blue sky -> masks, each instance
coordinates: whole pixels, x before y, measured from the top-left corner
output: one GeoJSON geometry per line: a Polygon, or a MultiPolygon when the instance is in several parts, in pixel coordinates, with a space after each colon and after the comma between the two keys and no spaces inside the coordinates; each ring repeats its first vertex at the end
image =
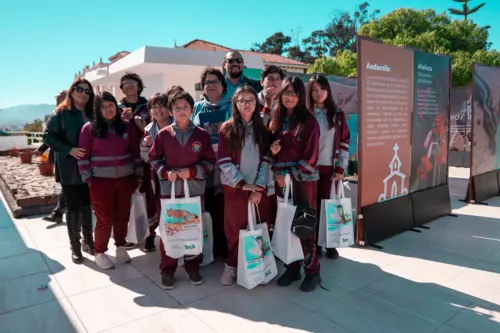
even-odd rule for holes
{"type": "MultiPolygon", "coordinates": [[[[256,41],[260,42],[276,31],[281,31],[288,34],[300,27],[299,39],[305,38],[313,30],[324,28],[329,19],[329,15],[336,10],[352,10],[364,0],[340,2],[329,0],[308,0],[303,2],[286,0],[254,0],[250,2],[213,0],[194,0],[184,1],[152,0],[62,1],[16,0],[2,2],[0,13],[0,108],[22,104],[52,103],[57,92],[68,87],[72,81],[76,72],[101,57],[105,60],[110,56],[121,50],[133,51],[144,45],[172,47],[175,39],[179,46],[194,39],[203,39],[234,48],[247,49],[256,41]]],[[[432,7],[439,12],[459,5],[451,0],[371,0],[370,7],[380,9],[383,15],[399,7],[428,8],[432,7]]],[[[486,0],[486,6],[471,18],[482,25],[491,25],[490,38],[494,43],[493,47],[500,47],[500,27],[495,24],[500,10],[500,1],[486,0]]],[[[473,0],[472,4],[484,2],[480,0],[473,0]]]]}

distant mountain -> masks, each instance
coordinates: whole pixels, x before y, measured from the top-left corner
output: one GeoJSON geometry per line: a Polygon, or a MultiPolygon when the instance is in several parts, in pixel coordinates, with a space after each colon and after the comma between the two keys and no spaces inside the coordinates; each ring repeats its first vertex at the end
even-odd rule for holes
{"type": "Polygon", "coordinates": [[[23,126],[27,123],[31,123],[36,119],[44,120],[45,116],[51,113],[55,109],[55,105],[45,104],[41,104],[37,105],[22,105],[6,108],[4,109],[0,109],[0,128],[4,128],[6,127],[13,128],[18,128],[23,126]]]}

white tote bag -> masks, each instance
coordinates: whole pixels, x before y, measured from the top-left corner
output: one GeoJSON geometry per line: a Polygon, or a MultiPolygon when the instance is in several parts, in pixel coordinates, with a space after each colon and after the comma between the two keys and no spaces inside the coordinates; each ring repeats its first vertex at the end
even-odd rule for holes
{"type": "Polygon", "coordinates": [[[341,180],[338,184],[337,193],[335,193],[335,182],[332,182],[330,197],[330,199],[324,199],[321,203],[321,211],[318,238],[318,245],[328,248],[337,248],[348,247],[354,244],[354,231],[351,198],[345,198],[344,191],[344,186],[341,180]]]}
{"type": "Polygon", "coordinates": [[[292,233],[291,228],[297,207],[293,205],[293,194],[291,178],[288,173],[285,178],[286,186],[284,198],[282,201],[278,196],[278,204],[277,213],[272,242],[272,248],[275,255],[286,264],[290,264],[297,261],[303,260],[304,258],[302,247],[300,240],[296,235],[292,233]],[[292,201],[289,203],[289,197],[292,193],[292,201]]]}
{"type": "Polygon", "coordinates": [[[203,260],[200,266],[206,266],[214,261],[213,248],[214,241],[213,236],[212,220],[211,216],[209,212],[202,212],[203,234],[203,251],[202,249],[203,256],[203,260]]]}
{"type": "Polygon", "coordinates": [[[272,251],[266,224],[262,223],[256,226],[255,223],[255,205],[249,202],[248,205],[248,230],[240,230],[239,237],[237,275],[237,283],[242,286],[248,289],[252,289],[261,284],[265,284],[272,280],[278,274],[276,263],[272,251]]]}
{"type": "Polygon", "coordinates": [[[136,190],[131,199],[131,205],[130,216],[128,225],[128,229],[126,238],[127,242],[137,244],[141,243],[150,235],[149,230],[149,222],[147,213],[146,202],[145,194],[138,191],[140,190],[136,190]]]}
{"type": "Polygon", "coordinates": [[[185,198],[175,198],[175,183],[172,183],[171,199],[161,199],[161,209],[159,229],[161,238],[164,244],[165,254],[172,258],[179,258],[185,255],[197,255],[202,253],[203,245],[203,227],[202,222],[201,199],[199,196],[195,197],[190,196],[187,180],[183,180],[185,198]]]}

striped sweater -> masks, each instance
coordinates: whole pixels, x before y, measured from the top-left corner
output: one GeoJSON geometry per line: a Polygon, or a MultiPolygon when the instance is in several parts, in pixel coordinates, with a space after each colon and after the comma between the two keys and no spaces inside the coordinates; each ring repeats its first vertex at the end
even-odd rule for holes
{"type": "Polygon", "coordinates": [[[131,123],[127,123],[127,131],[121,138],[111,130],[106,138],[98,138],[93,135],[90,121],[82,127],[79,138],[79,147],[85,149],[85,154],[78,162],[78,168],[83,181],[90,182],[93,177],[100,178],[120,178],[136,174],[138,178],[142,177],[144,172],[140,155],[138,137],[135,128],[131,123]]]}

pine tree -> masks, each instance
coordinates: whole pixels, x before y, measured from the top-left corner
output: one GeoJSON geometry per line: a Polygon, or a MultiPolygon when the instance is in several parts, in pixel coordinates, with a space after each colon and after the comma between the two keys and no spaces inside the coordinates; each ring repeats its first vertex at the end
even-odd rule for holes
{"type": "Polygon", "coordinates": [[[475,13],[485,5],[485,3],[482,3],[472,8],[469,7],[468,2],[471,0],[452,0],[459,3],[462,3],[462,9],[459,9],[451,8],[447,10],[453,15],[465,16],[464,17],[464,19],[467,20],[469,15],[475,13]]]}

